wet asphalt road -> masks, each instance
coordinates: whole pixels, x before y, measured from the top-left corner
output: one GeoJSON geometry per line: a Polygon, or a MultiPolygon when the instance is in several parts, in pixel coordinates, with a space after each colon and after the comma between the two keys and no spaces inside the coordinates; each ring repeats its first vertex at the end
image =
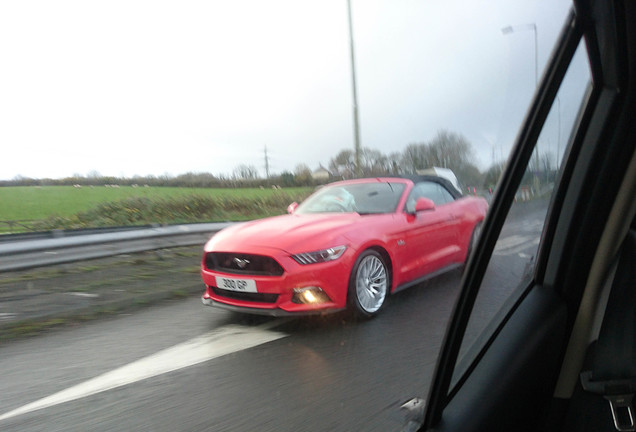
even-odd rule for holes
{"type": "MultiPolygon", "coordinates": [[[[415,396],[426,397],[437,355],[457,294],[462,272],[454,271],[392,297],[380,316],[368,321],[356,321],[343,315],[285,320],[241,315],[202,306],[198,298],[172,302],[134,313],[0,346],[1,389],[0,398],[0,430],[19,431],[204,431],[324,431],[399,430],[402,420],[398,405],[415,396]],[[218,356],[208,353],[210,345],[218,346],[254,335],[270,338],[218,356]],[[97,377],[94,391],[76,387],[78,394],[70,398],[63,392],[97,377]],[[108,373],[115,370],[117,377],[126,375],[124,384],[108,384],[108,373]],[[141,359],[146,359],[135,368],[117,369],[141,359]],[[29,408],[29,404],[53,395],[52,399],[29,408]],[[204,346],[204,359],[194,362],[204,346]],[[203,343],[194,338],[211,334],[203,343]],[[13,411],[27,406],[23,412],[13,411]]],[[[532,218],[526,218],[521,225],[509,227],[488,276],[489,288],[478,301],[480,309],[476,325],[480,329],[508,295],[511,286],[516,285],[525,266],[525,257],[538,233],[532,218]]]]}
{"type": "MultiPolygon", "coordinates": [[[[357,322],[340,315],[282,322],[274,329],[287,335],[271,342],[125,386],[0,421],[0,430],[43,431],[93,430],[98,431],[143,430],[151,431],[248,430],[394,430],[399,424],[398,404],[413,396],[425,394],[457,290],[460,274],[456,272],[441,277],[425,286],[396,295],[380,316],[370,321],[357,322]]],[[[13,343],[0,349],[3,374],[0,405],[2,414],[214,329],[231,324],[252,327],[276,320],[243,316],[202,306],[198,299],[190,299],[134,314],[47,336],[13,343]]]]}

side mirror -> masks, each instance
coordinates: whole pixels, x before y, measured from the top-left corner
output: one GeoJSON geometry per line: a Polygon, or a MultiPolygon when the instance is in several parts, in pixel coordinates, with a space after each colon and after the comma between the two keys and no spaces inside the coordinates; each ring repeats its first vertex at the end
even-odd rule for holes
{"type": "Polygon", "coordinates": [[[420,213],[418,212],[433,210],[435,209],[435,205],[433,201],[427,198],[422,197],[417,199],[415,206],[415,213],[420,213]]]}
{"type": "Polygon", "coordinates": [[[296,202],[292,202],[287,208],[288,215],[289,214],[293,214],[296,209],[297,209],[298,205],[298,203],[296,202]]]}

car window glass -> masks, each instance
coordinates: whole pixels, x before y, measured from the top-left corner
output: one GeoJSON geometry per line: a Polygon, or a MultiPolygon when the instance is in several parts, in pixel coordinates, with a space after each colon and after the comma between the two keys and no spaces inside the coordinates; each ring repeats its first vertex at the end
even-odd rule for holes
{"type": "Polygon", "coordinates": [[[453,198],[449,192],[444,189],[441,185],[430,181],[428,182],[421,182],[416,184],[410,193],[407,199],[406,208],[406,212],[413,212],[415,209],[415,204],[418,198],[427,198],[433,201],[436,206],[442,205],[453,200],[453,198]]]}
{"type": "Polygon", "coordinates": [[[440,205],[443,204],[453,201],[453,198],[451,194],[442,186],[438,184],[437,185],[437,195],[440,202],[439,203],[440,205]]]}
{"type": "Polygon", "coordinates": [[[418,184],[418,189],[420,196],[430,199],[437,205],[441,204],[442,202],[440,199],[439,191],[436,184],[427,182],[418,184]]]}
{"type": "MultiPolygon", "coordinates": [[[[534,152],[498,239],[473,308],[459,354],[459,360],[453,376],[454,384],[461,377],[509,309],[530,284],[535,266],[535,259],[539,246],[549,204],[555,189],[555,183],[572,132],[586,96],[591,77],[585,49],[581,42],[572,61],[539,137],[534,152]]],[[[496,188],[496,184],[489,187],[496,188]]]]}
{"type": "Polygon", "coordinates": [[[409,194],[408,198],[407,199],[405,207],[405,211],[409,213],[413,213],[415,210],[415,204],[418,198],[423,197],[423,196],[419,187],[419,185],[415,185],[409,194]]]}

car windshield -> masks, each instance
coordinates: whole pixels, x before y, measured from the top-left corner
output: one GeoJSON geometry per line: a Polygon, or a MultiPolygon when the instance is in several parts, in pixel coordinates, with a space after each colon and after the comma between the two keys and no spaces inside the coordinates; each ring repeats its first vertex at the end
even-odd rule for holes
{"type": "Polygon", "coordinates": [[[365,183],[343,184],[324,187],[311,196],[296,209],[296,214],[343,212],[356,212],[360,214],[373,214],[394,212],[405,188],[405,183],[389,182],[374,182],[365,183]]]}

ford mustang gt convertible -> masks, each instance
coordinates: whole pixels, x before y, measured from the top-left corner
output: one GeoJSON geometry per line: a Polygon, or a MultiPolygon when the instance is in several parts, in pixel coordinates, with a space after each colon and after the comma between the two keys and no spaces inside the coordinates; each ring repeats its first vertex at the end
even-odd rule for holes
{"type": "Polygon", "coordinates": [[[234,225],[215,234],[205,245],[201,272],[206,288],[202,298],[203,303],[242,312],[271,315],[308,314],[331,312],[348,308],[358,315],[369,317],[379,312],[388,295],[444,272],[463,265],[477,236],[488,206],[483,198],[464,196],[447,180],[433,175],[407,178],[390,177],[361,179],[337,182],[322,187],[300,204],[289,205],[288,214],[234,225]]]}

